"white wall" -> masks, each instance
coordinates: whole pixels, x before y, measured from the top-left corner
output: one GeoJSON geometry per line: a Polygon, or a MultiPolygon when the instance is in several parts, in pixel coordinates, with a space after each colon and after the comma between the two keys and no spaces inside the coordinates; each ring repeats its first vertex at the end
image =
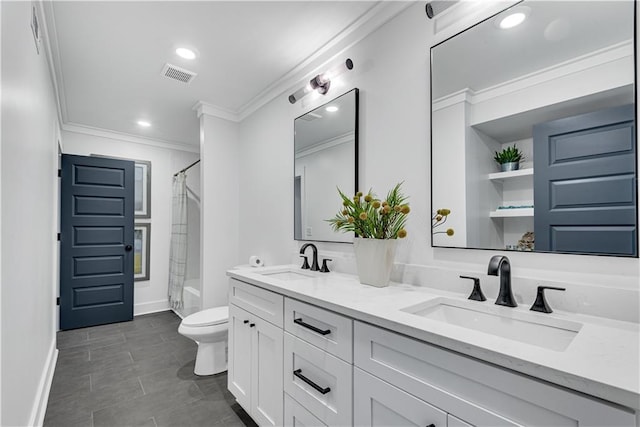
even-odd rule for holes
{"type": "MultiPolygon", "coordinates": [[[[134,314],[136,315],[168,309],[167,292],[171,226],[172,188],[173,174],[200,158],[198,153],[159,147],[122,140],[116,133],[111,138],[69,131],[62,131],[64,154],[88,155],[95,154],[139,160],[151,161],[151,219],[136,219],[136,222],[151,222],[150,281],[134,281],[134,314]]],[[[102,131],[101,135],[108,135],[102,131]]]]}
{"type": "MultiPolygon", "coordinates": [[[[244,163],[245,159],[241,158],[238,151],[239,129],[238,123],[222,119],[205,114],[200,114],[201,194],[201,279],[202,283],[201,302],[203,309],[224,305],[228,303],[226,270],[240,264],[238,257],[238,238],[240,225],[245,226],[240,221],[238,178],[240,164],[244,163]]],[[[260,217],[262,213],[274,209],[273,202],[265,204],[260,194],[256,196],[249,209],[253,215],[253,221],[261,223],[260,217]]],[[[294,208],[290,203],[290,212],[294,208]]],[[[294,169],[291,165],[289,173],[294,169]]]]}
{"type": "Polygon", "coordinates": [[[57,268],[55,264],[57,221],[57,142],[58,126],[54,96],[43,43],[37,55],[31,31],[31,2],[1,2],[2,107],[1,154],[2,211],[1,234],[2,238],[1,299],[2,396],[0,425],[34,425],[42,422],[53,368],[57,353],[55,346],[55,291],[57,268]]]}
{"type": "MultiPolygon", "coordinates": [[[[397,182],[404,181],[404,190],[410,197],[412,211],[407,227],[410,235],[398,246],[396,278],[410,284],[440,287],[467,293],[469,285],[456,276],[462,273],[480,275],[488,298],[497,295],[498,280],[485,274],[488,261],[497,251],[432,248],[430,244],[430,180],[429,119],[430,115],[429,72],[429,47],[433,41],[433,22],[424,17],[423,4],[416,3],[361,42],[341,53],[338,59],[352,58],[355,66],[353,71],[342,76],[346,86],[340,89],[332,88],[328,96],[335,96],[353,87],[360,87],[360,188],[369,188],[384,193],[397,182]]],[[[243,121],[240,133],[240,208],[238,213],[241,226],[240,233],[239,262],[253,253],[261,255],[268,264],[288,263],[295,259],[298,246],[293,240],[293,207],[292,184],[293,138],[292,125],[294,118],[327,100],[290,105],[283,94],[243,121]],[[254,210],[268,200],[278,200],[278,208],[254,210]]],[[[569,283],[567,292],[557,298],[559,305],[565,309],[638,321],[639,303],[640,262],[636,259],[608,257],[522,253],[504,253],[511,258],[516,298],[524,304],[533,302],[536,284],[558,280],[569,283]]],[[[342,254],[344,261],[334,261],[334,266],[349,269],[353,261],[352,247],[347,244],[319,244],[320,252],[330,253],[335,260],[342,254]]]]}

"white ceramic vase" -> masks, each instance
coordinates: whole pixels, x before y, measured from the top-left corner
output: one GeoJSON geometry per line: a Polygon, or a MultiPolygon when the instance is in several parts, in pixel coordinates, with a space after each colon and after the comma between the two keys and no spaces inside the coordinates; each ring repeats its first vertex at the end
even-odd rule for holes
{"type": "Polygon", "coordinates": [[[354,249],[358,274],[361,283],[364,284],[379,287],[383,287],[388,286],[395,257],[397,239],[382,239],[362,238],[356,237],[354,240],[354,249]]]}

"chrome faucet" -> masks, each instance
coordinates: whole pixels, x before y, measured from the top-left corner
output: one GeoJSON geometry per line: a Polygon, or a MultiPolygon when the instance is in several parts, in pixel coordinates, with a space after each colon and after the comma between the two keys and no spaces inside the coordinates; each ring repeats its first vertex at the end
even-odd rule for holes
{"type": "MultiPolygon", "coordinates": [[[[318,263],[318,253],[317,248],[314,244],[310,243],[306,243],[301,247],[300,251],[300,255],[303,256],[308,246],[312,248],[313,257],[312,260],[312,264],[310,268],[311,271],[319,271],[320,269],[318,263]]],[[[307,262],[306,261],[306,255],[305,258],[305,262],[302,267],[304,269],[308,269],[309,267],[307,262]]]]}
{"type": "Polygon", "coordinates": [[[495,304],[511,307],[516,307],[517,305],[512,292],[511,283],[511,275],[509,259],[505,256],[496,255],[491,258],[488,267],[488,275],[500,276],[500,287],[498,296],[496,300],[495,304]]]}

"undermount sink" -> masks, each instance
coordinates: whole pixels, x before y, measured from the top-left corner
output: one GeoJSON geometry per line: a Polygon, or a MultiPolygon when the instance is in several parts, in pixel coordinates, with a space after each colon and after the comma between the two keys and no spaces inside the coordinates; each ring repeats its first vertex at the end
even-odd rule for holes
{"type": "Polygon", "coordinates": [[[300,270],[286,269],[281,270],[277,270],[265,271],[259,273],[259,274],[281,280],[295,280],[313,278],[314,276],[304,273],[300,270]]]}
{"type": "Polygon", "coordinates": [[[545,318],[543,314],[523,312],[509,308],[494,306],[489,303],[462,301],[446,298],[438,298],[404,308],[401,311],[425,318],[529,344],[557,351],[564,351],[573,340],[582,327],[581,323],[549,317],[545,318]]]}

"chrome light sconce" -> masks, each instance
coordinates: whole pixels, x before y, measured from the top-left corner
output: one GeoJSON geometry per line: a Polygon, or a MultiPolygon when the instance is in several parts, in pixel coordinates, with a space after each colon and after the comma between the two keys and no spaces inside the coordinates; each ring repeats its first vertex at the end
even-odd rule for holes
{"type": "Polygon", "coordinates": [[[314,90],[323,95],[325,95],[329,90],[331,84],[331,80],[347,71],[352,70],[354,65],[352,60],[348,58],[343,62],[321,74],[319,74],[312,78],[309,83],[292,94],[288,98],[289,102],[293,104],[314,90]]]}

